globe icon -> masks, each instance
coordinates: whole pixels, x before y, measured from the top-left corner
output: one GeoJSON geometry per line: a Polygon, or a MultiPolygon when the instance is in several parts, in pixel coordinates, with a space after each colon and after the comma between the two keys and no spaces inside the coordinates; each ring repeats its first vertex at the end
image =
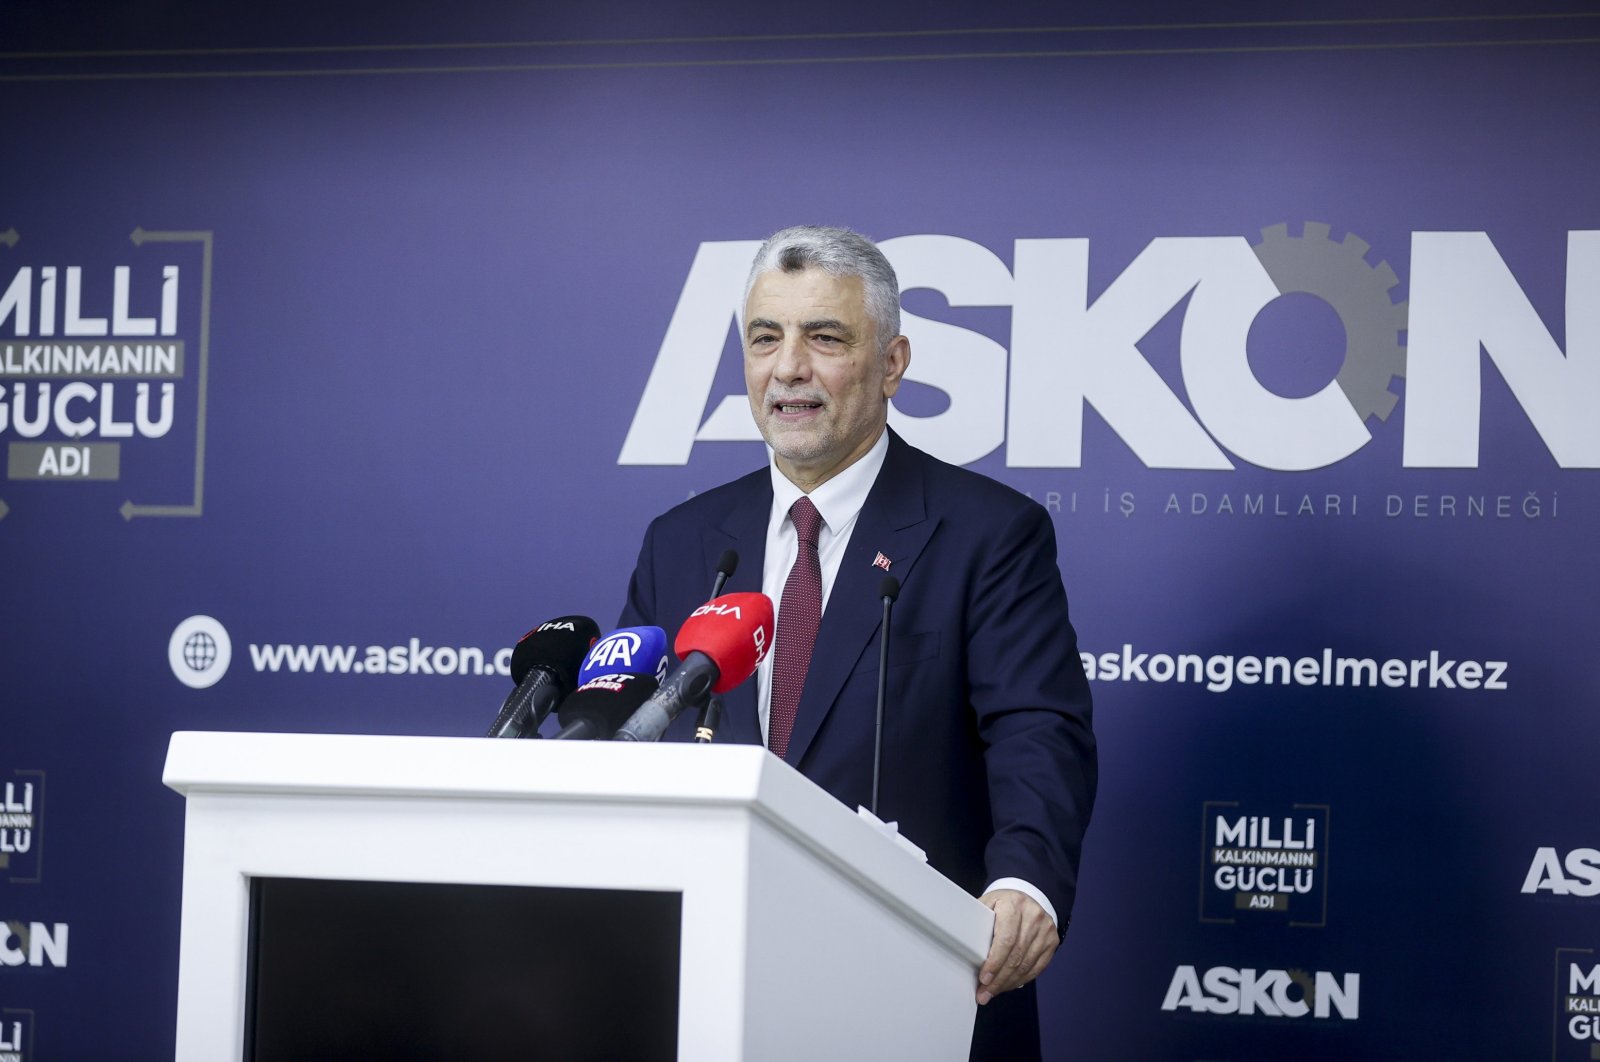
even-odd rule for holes
{"type": "Polygon", "coordinates": [[[190,668],[196,671],[203,671],[211,667],[217,656],[217,643],[211,635],[203,631],[196,631],[186,639],[183,646],[183,659],[190,668]]]}

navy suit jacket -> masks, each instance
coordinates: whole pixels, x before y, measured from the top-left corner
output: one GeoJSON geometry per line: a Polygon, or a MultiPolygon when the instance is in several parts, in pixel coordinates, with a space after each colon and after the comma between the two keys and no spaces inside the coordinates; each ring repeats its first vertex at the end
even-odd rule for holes
{"type": "MultiPolygon", "coordinates": [[[[997,877],[1020,877],[1049,896],[1064,932],[1073,905],[1082,838],[1095,796],[1097,765],[1090,696],[1069,617],[1050,517],[1040,505],[992,479],[940,461],[908,445],[891,431],[887,457],[854,528],[820,626],[786,756],[787,761],[850,808],[870,803],[881,616],[879,552],[902,585],[892,616],[879,813],[928,854],[930,864],[976,896],[997,877]]],[[[684,502],[651,523],[643,544],[620,625],[655,624],[673,633],[709,593],[719,555],[733,548],[741,560],[725,591],[759,591],[772,494],[769,470],[765,468],[684,502]]],[[[716,740],[761,744],[753,679],[724,695],[725,715],[716,740]]],[[[694,721],[686,712],[667,737],[690,740],[694,721]]]]}

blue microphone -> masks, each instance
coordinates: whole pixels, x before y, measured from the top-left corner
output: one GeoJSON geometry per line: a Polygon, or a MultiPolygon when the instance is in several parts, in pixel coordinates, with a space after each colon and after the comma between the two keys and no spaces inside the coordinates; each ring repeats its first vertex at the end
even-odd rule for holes
{"type": "Polygon", "coordinates": [[[667,636],[662,628],[655,626],[640,626],[615,630],[599,640],[589,650],[578,673],[577,686],[583,686],[599,676],[623,674],[647,675],[659,682],[665,677],[671,660],[667,636]]]}

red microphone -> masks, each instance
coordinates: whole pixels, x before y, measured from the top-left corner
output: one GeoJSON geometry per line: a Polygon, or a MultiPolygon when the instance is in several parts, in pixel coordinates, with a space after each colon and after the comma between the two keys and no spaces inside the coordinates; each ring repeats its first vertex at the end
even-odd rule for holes
{"type": "Polygon", "coordinates": [[[674,650],[680,660],[686,660],[692,652],[701,652],[715,662],[720,674],[710,687],[713,693],[724,693],[741,683],[753,673],[768,651],[774,624],[774,609],[771,599],[759,592],[742,592],[720,596],[697,608],[680,629],[674,644],[674,650]]]}
{"type": "Polygon", "coordinates": [[[673,646],[682,663],[615,734],[615,740],[636,741],[658,741],[670,723],[688,707],[696,706],[713,692],[723,693],[749,678],[766,654],[773,638],[774,612],[771,600],[765,594],[746,592],[720,596],[696,609],[682,627],[673,646]]]}

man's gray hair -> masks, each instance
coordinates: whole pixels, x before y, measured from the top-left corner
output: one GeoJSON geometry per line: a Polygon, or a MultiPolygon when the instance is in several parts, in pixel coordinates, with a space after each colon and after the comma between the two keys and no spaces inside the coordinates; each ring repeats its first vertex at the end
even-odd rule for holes
{"type": "Polygon", "coordinates": [[[900,299],[897,275],[885,256],[870,239],[849,229],[823,226],[797,226],[781,230],[767,239],[756,254],[745,288],[745,304],[758,277],[767,272],[797,273],[809,268],[817,268],[835,277],[859,277],[863,282],[866,311],[876,327],[879,353],[883,352],[892,338],[900,334],[900,299]]]}

